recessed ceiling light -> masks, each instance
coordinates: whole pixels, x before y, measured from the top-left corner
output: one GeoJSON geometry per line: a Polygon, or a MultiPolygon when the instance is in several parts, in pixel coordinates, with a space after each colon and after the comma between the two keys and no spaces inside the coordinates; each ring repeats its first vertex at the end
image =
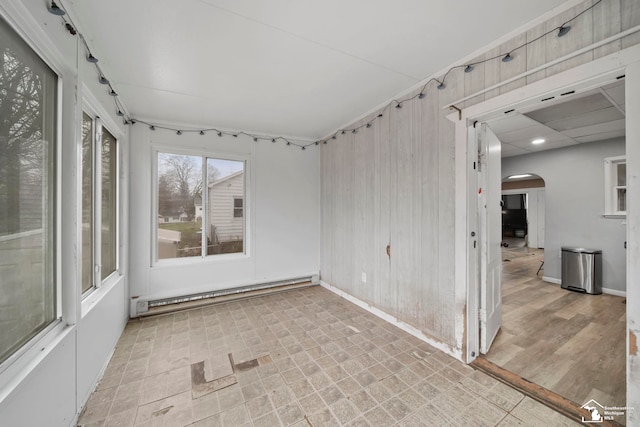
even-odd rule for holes
{"type": "Polygon", "coordinates": [[[537,145],[541,144],[545,142],[545,139],[539,138],[537,139],[535,139],[531,141],[532,144],[537,145]]]}
{"type": "Polygon", "coordinates": [[[529,177],[533,176],[530,174],[521,174],[517,175],[513,175],[508,177],[508,179],[516,179],[529,177]]]}

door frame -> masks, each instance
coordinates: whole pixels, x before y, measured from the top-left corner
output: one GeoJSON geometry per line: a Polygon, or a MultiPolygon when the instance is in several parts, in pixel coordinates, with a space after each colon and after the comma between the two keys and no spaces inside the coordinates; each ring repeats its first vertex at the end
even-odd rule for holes
{"type": "MultiPolygon", "coordinates": [[[[480,225],[476,200],[478,188],[475,167],[477,160],[477,123],[504,115],[506,111],[533,106],[550,97],[560,97],[569,90],[583,91],[598,87],[616,80],[620,75],[626,75],[626,85],[632,80],[634,87],[640,84],[640,71],[640,44],[634,46],[532,83],[451,114],[446,117],[455,124],[455,164],[456,249],[455,254],[456,276],[456,289],[460,292],[459,305],[462,309],[462,357],[468,364],[478,357],[480,348],[479,329],[479,304],[480,298],[479,261],[477,242],[477,233],[480,225]],[[631,64],[633,72],[626,72],[631,64]]],[[[637,243],[630,242],[627,252],[627,298],[631,304],[640,304],[640,290],[629,292],[629,283],[640,282],[640,268],[630,268],[632,256],[640,256],[640,248],[637,243]]],[[[631,230],[640,230],[640,212],[627,212],[627,236],[631,235],[631,230]]],[[[640,158],[634,159],[640,153],[627,149],[627,160],[628,176],[635,172],[629,170],[629,157],[634,157],[630,164],[640,173],[640,158]]],[[[640,124],[628,119],[626,124],[627,134],[640,134],[640,124]]],[[[627,315],[627,328],[631,330],[633,320],[627,315]]],[[[630,370],[627,368],[627,383],[630,383],[630,370]]],[[[640,102],[627,98],[625,103],[640,102]]]]}

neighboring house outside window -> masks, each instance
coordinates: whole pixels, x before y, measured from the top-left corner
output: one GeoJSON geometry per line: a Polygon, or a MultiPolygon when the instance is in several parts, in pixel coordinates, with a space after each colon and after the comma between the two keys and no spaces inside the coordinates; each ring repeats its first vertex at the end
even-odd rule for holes
{"type": "Polygon", "coordinates": [[[626,156],[617,156],[604,159],[605,175],[605,216],[626,216],[626,156]]]}
{"type": "Polygon", "coordinates": [[[158,260],[175,258],[196,257],[233,253],[244,253],[244,237],[245,223],[244,218],[245,170],[245,162],[207,157],[163,152],[157,152],[157,213],[158,217],[156,247],[158,260]],[[239,206],[234,200],[239,200],[239,206]]]}

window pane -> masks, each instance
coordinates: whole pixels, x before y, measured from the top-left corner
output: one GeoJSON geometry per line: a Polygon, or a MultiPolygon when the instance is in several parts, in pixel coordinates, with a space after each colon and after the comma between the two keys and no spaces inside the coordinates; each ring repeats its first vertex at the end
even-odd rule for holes
{"type": "Polygon", "coordinates": [[[619,163],[616,165],[617,173],[617,186],[626,186],[626,163],[619,163]]]}
{"type": "Polygon", "coordinates": [[[202,224],[201,216],[196,216],[196,199],[201,198],[202,188],[202,157],[163,153],[158,153],[158,220],[157,247],[158,259],[200,256],[202,255],[202,224]]]}
{"type": "Polygon", "coordinates": [[[19,37],[5,22],[0,20],[0,138],[0,364],[56,318],[55,247],[55,214],[56,154],[55,139],[57,76],[19,37]]]}
{"type": "Polygon", "coordinates": [[[82,292],[85,292],[93,287],[93,199],[93,138],[94,132],[93,119],[83,112],[82,133],[82,237],[82,292]]]}
{"type": "Polygon", "coordinates": [[[617,211],[620,212],[626,212],[626,189],[617,189],[617,211]]]}
{"type": "Polygon", "coordinates": [[[117,249],[117,204],[116,200],[117,194],[117,153],[116,140],[103,126],[102,131],[102,151],[101,155],[102,169],[102,186],[101,191],[102,209],[101,213],[102,217],[101,232],[101,277],[103,280],[114,272],[117,267],[116,259],[117,249]]]}
{"type": "Polygon", "coordinates": [[[234,216],[235,218],[239,218],[243,216],[243,199],[241,198],[235,198],[234,201],[234,216]]]}
{"type": "Polygon", "coordinates": [[[244,249],[244,231],[245,227],[243,211],[243,202],[245,193],[244,162],[207,158],[208,195],[208,210],[204,213],[207,220],[207,255],[230,253],[242,253],[244,249]]]}

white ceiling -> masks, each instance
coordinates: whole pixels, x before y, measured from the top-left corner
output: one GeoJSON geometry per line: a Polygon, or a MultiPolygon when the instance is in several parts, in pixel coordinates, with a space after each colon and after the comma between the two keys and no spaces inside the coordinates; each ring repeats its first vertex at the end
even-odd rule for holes
{"type": "Polygon", "coordinates": [[[60,0],[70,12],[130,114],[143,120],[158,121],[315,139],[322,137],[417,83],[565,2],[561,0],[400,0],[270,0],[60,0]]]}
{"type": "Polygon", "coordinates": [[[570,94],[565,98],[553,101],[550,105],[532,110],[514,111],[503,117],[487,121],[489,125],[502,144],[502,157],[509,157],[585,143],[606,140],[625,136],[625,91],[624,78],[608,85],[580,93],[570,94]],[[533,146],[532,141],[539,138],[546,139],[543,144],[533,146]]]}

